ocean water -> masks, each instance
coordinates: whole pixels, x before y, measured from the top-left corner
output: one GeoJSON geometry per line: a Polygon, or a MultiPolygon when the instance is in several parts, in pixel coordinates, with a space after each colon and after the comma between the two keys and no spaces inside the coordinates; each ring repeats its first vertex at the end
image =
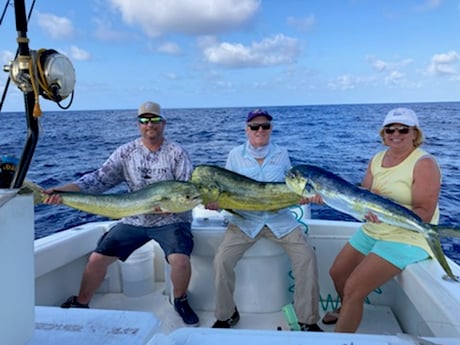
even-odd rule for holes
{"type": "MultiPolygon", "coordinates": [[[[441,223],[460,228],[460,149],[458,145],[460,124],[460,102],[446,103],[380,104],[292,106],[265,107],[274,117],[273,141],[288,148],[294,165],[305,163],[322,166],[353,183],[360,183],[370,158],[378,151],[384,148],[377,133],[385,114],[391,109],[398,106],[408,106],[416,111],[426,138],[423,148],[436,156],[441,167],[443,176],[440,200],[441,223]]],[[[85,173],[98,168],[115,148],[139,135],[136,120],[136,112],[133,108],[125,110],[68,111],[45,112],[40,119],[40,137],[26,178],[46,188],[73,181],[85,173]]],[[[180,143],[189,151],[194,164],[212,164],[223,166],[230,149],[245,141],[245,116],[252,108],[232,107],[234,108],[164,109],[167,120],[166,136],[180,143]]],[[[36,209],[36,239],[86,222],[105,219],[63,206],[49,205],[38,205],[36,209]]],[[[9,155],[20,157],[26,139],[26,122],[24,112],[0,113],[0,156],[9,155]]],[[[312,205],[312,218],[352,220],[351,218],[325,206],[312,205]]],[[[442,245],[447,255],[460,263],[460,239],[442,239],[442,245]]],[[[126,189],[121,185],[113,192],[121,192],[126,189]]]]}

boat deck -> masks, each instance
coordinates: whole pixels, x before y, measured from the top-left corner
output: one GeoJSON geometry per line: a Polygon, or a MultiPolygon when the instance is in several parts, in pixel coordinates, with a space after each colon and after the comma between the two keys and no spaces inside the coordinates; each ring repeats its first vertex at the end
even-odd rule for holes
{"type": "MultiPolygon", "coordinates": [[[[101,341],[105,344],[124,344],[128,341],[132,344],[145,344],[147,339],[154,333],[168,334],[184,326],[181,319],[173,309],[168,296],[164,294],[164,283],[156,283],[154,292],[140,297],[129,297],[121,293],[97,294],[93,299],[90,310],[80,309],[64,309],[57,307],[36,307],[36,328],[33,338],[28,345],[41,344],[60,344],[65,339],[67,344],[76,344],[81,345],[81,339],[88,340],[88,336],[92,337],[95,344],[101,341]]],[[[396,335],[402,332],[394,315],[388,307],[382,306],[365,305],[363,321],[357,332],[367,334],[383,334],[396,335]]],[[[241,318],[239,322],[233,329],[291,331],[282,312],[271,313],[240,313],[241,318]]],[[[215,320],[213,311],[197,311],[200,318],[200,328],[210,328],[215,320]]],[[[320,321],[319,325],[327,332],[333,332],[334,325],[324,325],[320,321]]]]}
{"type": "MultiPolygon", "coordinates": [[[[169,301],[169,297],[163,293],[164,289],[164,283],[156,283],[156,285],[154,293],[139,297],[128,297],[123,294],[107,294],[95,296],[92,303],[92,308],[108,309],[131,310],[151,312],[159,319],[161,320],[160,331],[166,334],[176,329],[184,326],[181,319],[169,301]]],[[[389,307],[381,306],[365,305],[363,321],[358,332],[363,333],[396,334],[402,332],[395,317],[389,307]]],[[[240,321],[233,329],[245,329],[278,330],[280,326],[282,330],[290,330],[282,311],[272,313],[240,313],[240,321]]],[[[211,327],[215,320],[213,311],[205,311],[195,310],[200,318],[200,327],[211,327]]],[[[325,325],[320,322],[320,327],[326,331],[333,331],[335,325],[325,325]]]]}

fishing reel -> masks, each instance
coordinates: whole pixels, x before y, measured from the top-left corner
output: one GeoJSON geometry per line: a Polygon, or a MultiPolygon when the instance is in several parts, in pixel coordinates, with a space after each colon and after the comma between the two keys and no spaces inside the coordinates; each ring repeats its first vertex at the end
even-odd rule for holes
{"type": "Polygon", "coordinates": [[[16,84],[19,89],[25,93],[30,92],[34,92],[36,100],[36,105],[38,105],[38,96],[40,95],[46,99],[53,101],[62,109],[68,109],[72,103],[75,83],[75,70],[70,60],[64,55],[52,49],[41,49],[37,51],[30,50],[30,56],[19,56],[8,65],[3,66],[4,71],[9,72],[11,80],[16,84]],[[72,96],[67,106],[63,106],[59,103],[70,95],[72,96]]]}

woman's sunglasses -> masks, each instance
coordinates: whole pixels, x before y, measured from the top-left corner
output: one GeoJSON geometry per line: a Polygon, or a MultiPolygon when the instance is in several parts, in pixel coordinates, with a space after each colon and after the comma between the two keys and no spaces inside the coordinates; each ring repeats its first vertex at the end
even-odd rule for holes
{"type": "Polygon", "coordinates": [[[384,127],[384,132],[387,134],[392,134],[396,131],[400,132],[398,133],[401,134],[408,134],[410,129],[409,127],[405,126],[396,127],[394,126],[384,127]]]}

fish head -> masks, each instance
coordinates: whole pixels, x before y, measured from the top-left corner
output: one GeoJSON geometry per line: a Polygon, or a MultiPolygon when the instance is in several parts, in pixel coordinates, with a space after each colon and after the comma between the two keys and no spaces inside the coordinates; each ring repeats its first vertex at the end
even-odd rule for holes
{"type": "Polygon", "coordinates": [[[188,210],[193,208],[198,205],[202,203],[202,199],[201,194],[197,188],[193,184],[189,184],[184,187],[182,193],[178,194],[177,198],[177,202],[181,205],[182,205],[188,210]]]}
{"type": "Polygon", "coordinates": [[[287,186],[295,193],[303,197],[313,197],[316,193],[314,188],[313,181],[309,178],[308,174],[305,174],[302,170],[297,167],[292,167],[286,174],[285,181],[287,186]]]}
{"type": "Polygon", "coordinates": [[[210,202],[217,202],[220,193],[220,189],[217,180],[218,168],[210,165],[197,165],[192,174],[191,181],[195,186],[198,190],[201,195],[202,200],[203,204],[207,204],[210,202]]]}
{"type": "Polygon", "coordinates": [[[174,186],[167,195],[163,195],[163,200],[161,200],[161,204],[160,208],[165,212],[173,212],[175,213],[188,211],[192,209],[202,203],[201,195],[199,191],[193,183],[182,181],[174,181],[176,182],[174,186]]]}

